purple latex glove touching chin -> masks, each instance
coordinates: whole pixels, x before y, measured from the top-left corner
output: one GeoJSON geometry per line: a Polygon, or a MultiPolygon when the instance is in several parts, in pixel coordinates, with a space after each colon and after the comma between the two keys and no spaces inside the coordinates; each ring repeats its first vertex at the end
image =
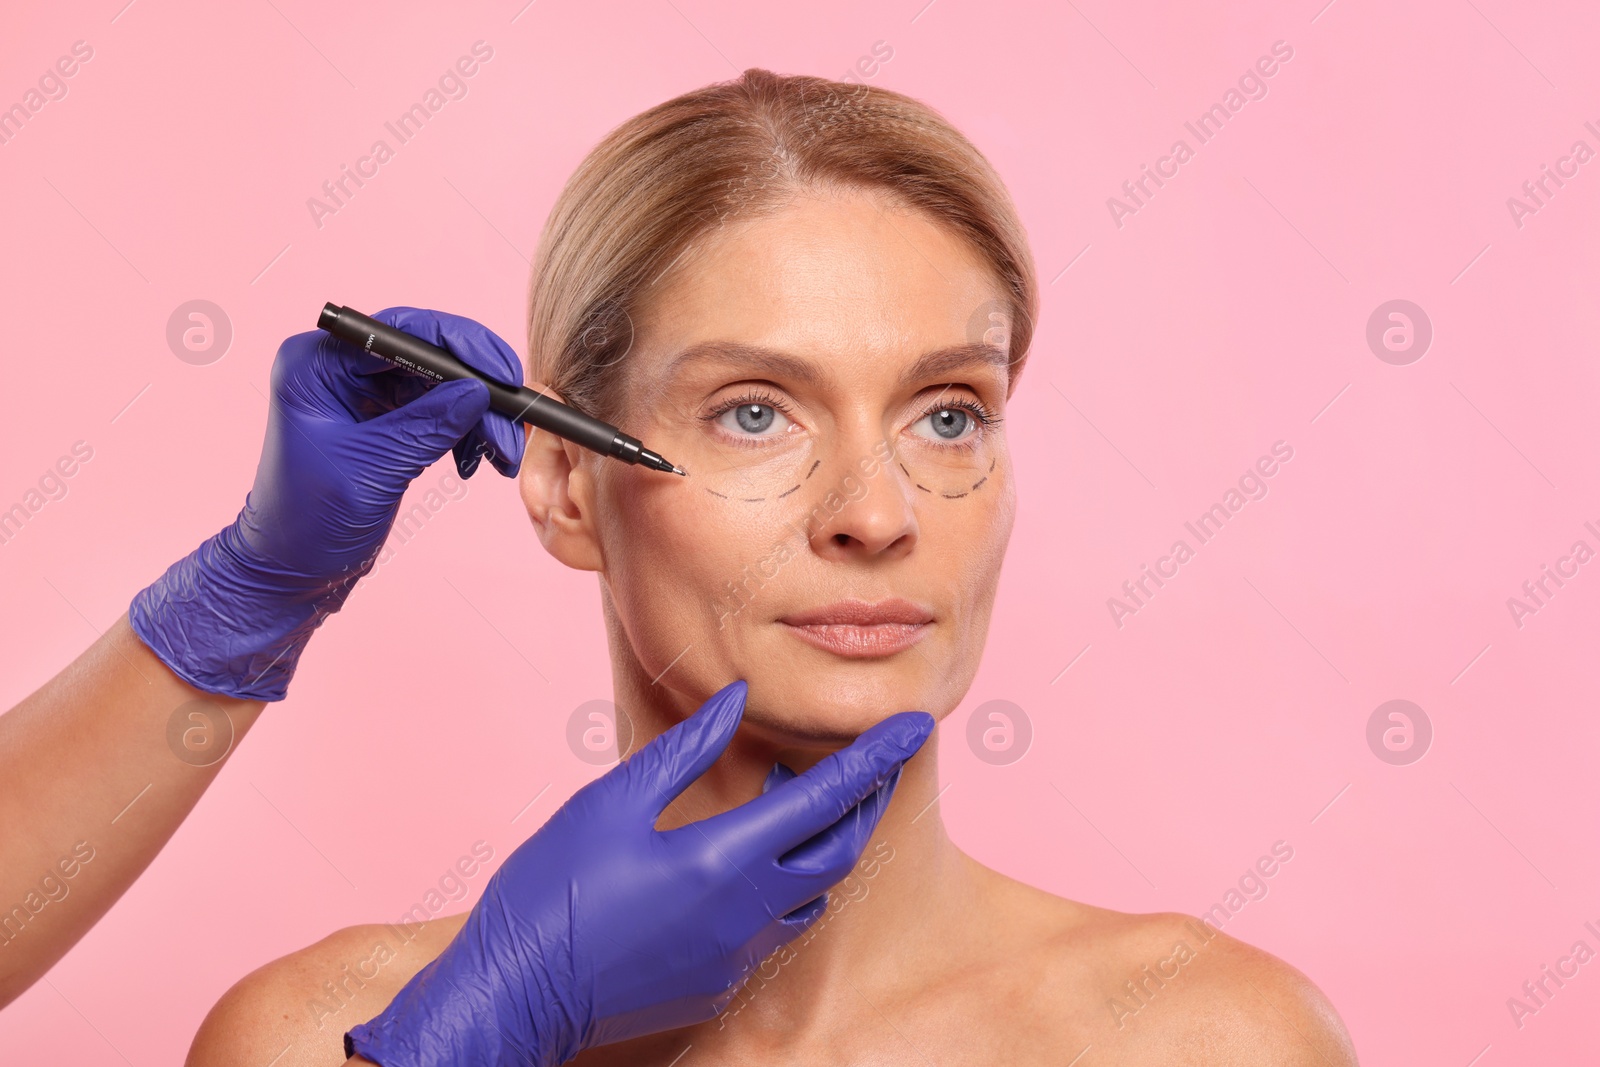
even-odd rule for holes
{"type": "Polygon", "coordinates": [[[380,1015],[346,1034],[346,1050],[386,1067],[439,1067],[454,1064],[554,1067],[592,1047],[705,1021],[726,1008],[743,978],[774,950],[807,930],[827,909],[827,889],[852,871],[893,794],[903,761],[919,750],[935,723],[921,711],[893,714],[798,776],[779,765],[768,777],[761,796],[730,811],[664,832],[654,828],[663,809],[718,758],[740,722],[748,686],[741,680],[721,689],[690,717],[575,794],[497,870],[460,931],[440,955],[414,976],[380,1015]]]}
{"type": "MultiPolygon", "coordinates": [[[[488,409],[489,391],[477,380],[432,383],[319,330],[291,336],[280,347],[273,365],[269,420],[255,482],[237,519],[135,596],[129,610],[130,624],[142,640],[181,678],[206,691],[265,701],[281,700],[306,642],[325,618],[340,609],[356,582],[373,568],[409,483],[447,452],[453,452],[460,476],[470,477],[484,455],[508,478],[518,473],[525,437],[524,426],[488,409]]],[[[511,384],[522,384],[522,367],[507,343],[473,319],[400,306],[379,312],[373,318],[446,348],[465,363],[511,384]]]]}

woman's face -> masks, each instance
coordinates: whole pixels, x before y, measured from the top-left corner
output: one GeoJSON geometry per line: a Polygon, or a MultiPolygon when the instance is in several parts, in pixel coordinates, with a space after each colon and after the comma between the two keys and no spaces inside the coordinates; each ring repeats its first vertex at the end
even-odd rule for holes
{"type": "Polygon", "coordinates": [[[585,483],[602,580],[644,678],[658,679],[685,714],[736,677],[750,683],[744,725],[780,744],[842,743],[894,712],[919,708],[942,718],[960,702],[977,670],[1015,509],[1014,483],[1001,423],[1008,387],[1004,331],[982,332],[1002,294],[994,275],[967,244],[926,217],[864,192],[804,195],[779,214],[723,227],[682,256],[635,318],[633,344],[624,359],[620,426],[689,472],[682,478],[584,455],[574,479],[585,483]],[[807,622],[802,613],[825,616],[845,601],[881,606],[892,599],[905,618],[853,624],[807,622]]]}

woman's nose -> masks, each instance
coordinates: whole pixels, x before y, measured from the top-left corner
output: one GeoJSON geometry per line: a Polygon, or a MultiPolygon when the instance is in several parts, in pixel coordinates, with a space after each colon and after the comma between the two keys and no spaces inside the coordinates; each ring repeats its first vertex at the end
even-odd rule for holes
{"type": "Polygon", "coordinates": [[[856,556],[902,555],[912,550],[917,540],[917,521],[912,494],[914,490],[896,464],[891,444],[880,440],[866,443],[855,442],[824,458],[813,479],[803,528],[814,550],[822,557],[840,559],[856,556]]]}

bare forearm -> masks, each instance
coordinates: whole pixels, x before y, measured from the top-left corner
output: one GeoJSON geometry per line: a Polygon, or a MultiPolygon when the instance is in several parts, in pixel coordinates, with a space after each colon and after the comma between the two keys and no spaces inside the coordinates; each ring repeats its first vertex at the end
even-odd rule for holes
{"type": "Polygon", "coordinates": [[[264,704],[202,692],[175,675],[135,635],[125,615],[76,660],[0,719],[0,1007],[12,1001],[42,975],[107,911],[156,856],[214,778],[231,749],[253,723],[264,704]]]}

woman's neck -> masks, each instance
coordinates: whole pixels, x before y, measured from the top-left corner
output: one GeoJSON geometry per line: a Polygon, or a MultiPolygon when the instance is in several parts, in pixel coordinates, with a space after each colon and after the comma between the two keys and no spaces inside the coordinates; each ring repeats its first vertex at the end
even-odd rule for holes
{"type": "MultiPolygon", "coordinates": [[[[951,843],[939,815],[937,728],[917,754],[905,763],[892,799],[852,873],[830,889],[828,911],[749,976],[728,1008],[703,1028],[738,1043],[792,1040],[798,1032],[875,1014],[872,1005],[903,990],[925,987],[931,977],[948,969],[958,953],[950,938],[973,925],[957,921],[977,894],[982,869],[951,843]]],[[[720,758],[665,810],[657,826],[664,831],[728,811],[758,796],[775,760],[801,774],[831,749],[777,747],[742,728],[720,758]]],[[[639,667],[626,643],[613,641],[615,700],[632,721],[634,751],[680,721],[684,714],[639,667]]]]}

